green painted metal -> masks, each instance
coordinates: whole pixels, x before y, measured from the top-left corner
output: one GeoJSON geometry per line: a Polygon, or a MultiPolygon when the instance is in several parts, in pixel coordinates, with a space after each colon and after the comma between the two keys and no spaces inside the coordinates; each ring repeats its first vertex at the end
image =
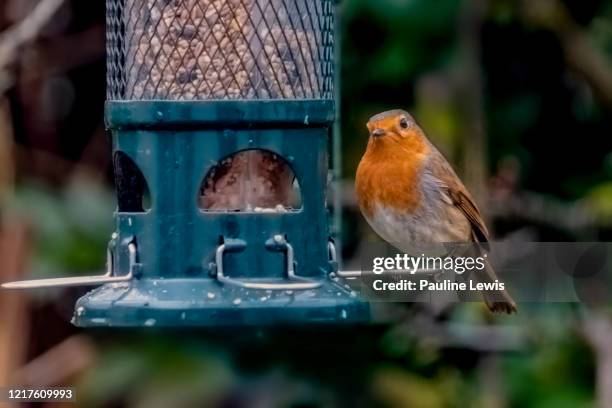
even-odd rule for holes
{"type": "Polygon", "coordinates": [[[79,326],[219,326],[223,325],[361,322],[368,320],[368,306],[344,286],[329,277],[336,265],[329,260],[328,246],[329,234],[325,194],[328,168],[328,144],[334,118],[334,101],[328,100],[257,101],[109,101],[106,106],[106,123],[113,136],[113,152],[122,152],[130,157],[143,174],[150,190],[151,208],[145,212],[133,213],[119,212],[115,214],[116,232],[110,244],[113,255],[113,270],[116,275],[125,275],[129,268],[128,244],[135,241],[138,253],[134,279],[128,283],[107,284],[88,293],[77,302],[74,323],[79,326]],[[302,208],[294,212],[272,213],[202,211],[198,208],[197,199],[202,180],[213,166],[234,153],[249,149],[265,149],[283,157],[291,166],[301,187],[302,208]],[[286,278],[286,254],[265,244],[276,235],[284,236],[294,249],[296,275],[313,278],[322,284],[319,288],[304,290],[275,290],[245,289],[218,282],[215,278],[215,252],[220,244],[240,240],[247,244],[239,251],[228,251],[223,258],[225,276],[256,281],[283,282],[286,278]]]}

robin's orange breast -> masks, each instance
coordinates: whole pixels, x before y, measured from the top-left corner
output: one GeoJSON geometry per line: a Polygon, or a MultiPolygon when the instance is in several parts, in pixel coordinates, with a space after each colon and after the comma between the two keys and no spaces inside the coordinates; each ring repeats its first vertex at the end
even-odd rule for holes
{"type": "Polygon", "coordinates": [[[420,186],[420,181],[424,163],[427,157],[428,149],[424,144],[409,146],[396,145],[391,139],[383,139],[371,141],[365,154],[359,164],[356,175],[355,186],[359,206],[366,216],[372,216],[377,203],[400,212],[413,212],[419,207],[422,196],[420,186]]]}

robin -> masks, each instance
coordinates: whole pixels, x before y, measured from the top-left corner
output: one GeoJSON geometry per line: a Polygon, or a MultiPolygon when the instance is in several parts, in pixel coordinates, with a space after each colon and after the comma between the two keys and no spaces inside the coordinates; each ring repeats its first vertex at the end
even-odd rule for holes
{"type": "MultiPolygon", "coordinates": [[[[369,224],[379,236],[400,250],[407,252],[416,245],[434,243],[477,243],[476,248],[482,254],[486,253],[489,234],[479,210],[471,196],[446,159],[430,142],[410,114],[398,109],[384,112],[371,117],[367,124],[369,138],[366,151],[359,164],[356,175],[356,193],[360,209],[369,224]]],[[[489,310],[508,314],[516,312],[516,304],[505,290],[501,291],[483,291],[482,295],[489,310]]],[[[486,283],[495,283],[497,276],[485,256],[485,269],[474,269],[476,280],[486,283]]]]}

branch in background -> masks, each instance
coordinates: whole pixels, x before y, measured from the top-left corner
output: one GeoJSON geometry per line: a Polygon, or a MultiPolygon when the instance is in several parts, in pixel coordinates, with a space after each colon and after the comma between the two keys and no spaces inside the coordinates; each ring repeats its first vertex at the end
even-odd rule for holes
{"type": "Polygon", "coordinates": [[[70,381],[90,367],[95,359],[97,352],[94,344],[88,337],[81,335],[76,335],[66,339],[56,346],[52,348],[20,368],[15,373],[12,380],[14,385],[25,385],[43,387],[62,386],[70,383],[70,381]]]}
{"type": "MultiPolygon", "coordinates": [[[[26,357],[30,332],[30,317],[28,311],[28,302],[27,294],[14,292],[0,291],[0,384],[5,385],[11,383],[14,370],[22,364],[26,357]]],[[[21,222],[17,221],[7,222],[0,231],[0,257],[1,261],[0,276],[0,282],[16,280],[22,278],[31,243],[29,228],[21,222]]]]}
{"type": "Polygon", "coordinates": [[[583,324],[582,331],[584,335],[594,350],[596,357],[597,366],[596,377],[596,383],[598,406],[605,408],[612,408],[612,341],[612,322],[609,317],[602,314],[593,312],[585,320],[583,324]]]}
{"type": "Polygon", "coordinates": [[[15,168],[13,142],[13,127],[10,108],[10,104],[8,100],[0,96],[0,205],[4,201],[5,197],[11,192],[13,188],[15,168]]]}
{"type": "Polygon", "coordinates": [[[598,96],[608,108],[612,110],[612,70],[612,66],[604,55],[592,46],[586,34],[574,20],[563,3],[558,0],[522,0],[521,14],[525,20],[531,23],[548,29],[555,33],[559,39],[563,48],[567,64],[574,71],[582,77],[589,85],[594,94],[598,96]]]}
{"type": "Polygon", "coordinates": [[[522,220],[528,223],[554,227],[573,232],[577,232],[592,228],[596,223],[595,218],[582,203],[565,203],[534,192],[527,192],[523,191],[508,195],[501,199],[497,198],[493,198],[488,201],[486,208],[486,212],[490,218],[497,218],[522,220]]]}
{"type": "Polygon", "coordinates": [[[503,408],[510,405],[507,389],[507,385],[506,371],[501,357],[496,354],[487,354],[482,357],[478,364],[478,379],[482,392],[478,399],[479,406],[494,408],[503,408]]]}
{"type": "Polygon", "coordinates": [[[65,0],[41,0],[31,13],[19,23],[6,30],[0,37],[0,94],[5,92],[11,85],[13,80],[7,69],[16,61],[20,49],[27,44],[37,38],[41,31],[63,4],[65,0]]]}
{"type": "Polygon", "coordinates": [[[461,121],[459,129],[459,134],[462,145],[461,149],[462,157],[462,177],[468,189],[475,198],[477,202],[481,202],[486,197],[487,161],[487,136],[485,132],[482,96],[483,92],[483,75],[480,62],[481,56],[480,38],[483,20],[487,5],[484,0],[463,0],[461,14],[458,20],[458,30],[460,61],[459,74],[456,93],[456,102],[461,121]]]}

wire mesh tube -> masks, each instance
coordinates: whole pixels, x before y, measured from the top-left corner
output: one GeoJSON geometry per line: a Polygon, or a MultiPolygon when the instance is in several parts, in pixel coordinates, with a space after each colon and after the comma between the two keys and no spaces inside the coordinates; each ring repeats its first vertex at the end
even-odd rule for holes
{"type": "MultiPolygon", "coordinates": [[[[109,100],[212,100],[235,99],[249,100],[268,99],[333,99],[333,6],[331,0],[107,0],[107,76],[109,100]]],[[[294,173],[281,158],[271,152],[251,150],[226,158],[203,183],[198,201],[200,209],[220,211],[289,210],[296,207],[294,173]]]]}
{"type": "Polygon", "coordinates": [[[333,17],[331,0],[107,0],[108,81],[109,99],[145,100],[150,99],[183,100],[216,99],[331,99],[333,95],[333,17]]]}

